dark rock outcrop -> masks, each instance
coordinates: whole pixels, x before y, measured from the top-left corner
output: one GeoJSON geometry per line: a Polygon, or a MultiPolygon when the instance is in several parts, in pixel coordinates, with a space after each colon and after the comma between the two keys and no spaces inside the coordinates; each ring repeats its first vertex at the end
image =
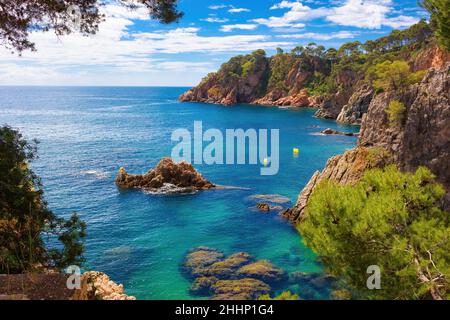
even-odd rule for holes
{"type": "Polygon", "coordinates": [[[320,133],[324,135],[338,135],[349,136],[353,136],[356,135],[352,132],[343,132],[329,128],[322,130],[320,133]]]}
{"type": "Polygon", "coordinates": [[[188,192],[200,190],[211,189],[215,187],[215,185],[206,180],[201,174],[197,172],[191,164],[185,162],[175,163],[169,158],[163,158],[156,167],[145,174],[141,175],[128,174],[124,168],[120,168],[119,172],[116,178],[116,185],[121,188],[125,189],[138,188],[150,191],[159,192],[188,192]]]}
{"type": "Polygon", "coordinates": [[[270,211],[270,207],[269,204],[264,203],[260,203],[256,205],[256,208],[260,211],[264,212],[268,212],[270,211]]]}
{"type": "Polygon", "coordinates": [[[363,115],[367,112],[371,101],[374,95],[374,92],[373,88],[367,85],[363,85],[356,90],[352,95],[348,101],[347,104],[343,106],[337,118],[337,122],[343,123],[347,124],[360,125],[362,120],[363,115]]]}

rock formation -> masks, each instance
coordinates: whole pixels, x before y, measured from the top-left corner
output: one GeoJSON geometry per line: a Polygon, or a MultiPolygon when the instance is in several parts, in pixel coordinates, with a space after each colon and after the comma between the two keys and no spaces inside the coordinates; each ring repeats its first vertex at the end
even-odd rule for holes
{"type": "Polygon", "coordinates": [[[356,134],[352,132],[343,132],[329,128],[322,130],[320,133],[324,135],[338,135],[349,136],[353,136],[356,134]]]}
{"type": "Polygon", "coordinates": [[[175,163],[169,158],[163,158],[156,167],[145,174],[141,175],[128,174],[124,168],[120,168],[119,172],[116,178],[116,185],[121,188],[126,189],[138,188],[155,192],[189,192],[214,188],[216,186],[211,183],[195,170],[191,164],[185,162],[175,163]]]}
{"type": "Polygon", "coordinates": [[[81,288],[76,291],[73,297],[73,300],[136,300],[136,297],[125,295],[123,285],[119,285],[112,281],[110,279],[105,273],[99,272],[90,271],[84,273],[81,277],[81,288]]]}
{"type": "Polygon", "coordinates": [[[285,271],[275,266],[268,261],[264,260],[256,261],[254,257],[244,252],[235,253],[227,257],[220,251],[207,247],[198,247],[190,250],[187,255],[182,265],[182,269],[187,277],[194,280],[189,291],[193,294],[204,295],[212,295],[214,299],[228,300],[229,299],[255,299],[258,295],[269,293],[272,285],[276,286],[288,278],[285,271]]]}
{"type": "Polygon", "coordinates": [[[447,200],[445,205],[448,209],[450,201],[450,76],[450,62],[440,70],[430,69],[420,84],[413,85],[405,92],[401,94],[396,94],[388,92],[379,94],[372,99],[368,111],[363,117],[361,131],[357,148],[329,159],[323,171],[315,173],[300,194],[294,207],[283,212],[282,215],[294,223],[300,222],[303,217],[308,200],[315,186],[324,179],[331,179],[343,184],[351,184],[357,182],[367,169],[384,166],[390,163],[396,163],[402,170],[411,171],[422,165],[429,167],[436,175],[438,180],[444,185],[447,191],[447,200]],[[406,107],[404,123],[396,124],[390,123],[385,111],[392,99],[402,101],[406,107]]]}
{"type": "Polygon", "coordinates": [[[363,85],[354,92],[348,101],[347,104],[343,106],[340,112],[337,117],[337,122],[347,124],[360,125],[362,120],[363,115],[367,112],[369,106],[374,94],[373,88],[367,85],[363,85]]]}

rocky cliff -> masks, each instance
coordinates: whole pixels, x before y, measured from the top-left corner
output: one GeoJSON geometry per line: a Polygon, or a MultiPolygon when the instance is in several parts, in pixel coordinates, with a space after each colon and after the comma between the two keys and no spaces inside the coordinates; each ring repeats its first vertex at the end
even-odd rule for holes
{"type": "Polygon", "coordinates": [[[223,64],[218,72],[212,73],[205,77],[199,85],[188,91],[179,97],[179,101],[186,102],[194,101],[197,102],[214,103],[228,105],[238,103],[250,103],[262,96],[266,89],[267,79],[267,74],[269,70],[268,61],[263,50],[259,50],[249,55],[233,57],[228,63],[223,64]]]}
{"type": "Polygon", "coordinates": [[[413,171],[419,166],[427,166],[435,173],[438,179],[447,188],[447,200],[444,206],[448,208],[450,201],[450,62],[438,70],[433,68],[429,70],[420,84],[413,85],[405,92],[401,94],[389,92],[378,94],[371,101],[367,112],[363,117],[360,137],[356,148],[330,159],[322,172],[316,172],[299,195],[296,205],[291,209],[285,211],[283,215],[295,224],[303,218],[309,197],[317,183],[324,179],[331,179],[343,184],[352,184],[359,180],[367,169],[383,166],[390,163],[395,163],[402,169],[406,171],[413,171]],[[403,121],[399,123],[392,123],[388,118],[386,110],[392,100],[401,101],[406,107],[403,117],[403,121]]]}

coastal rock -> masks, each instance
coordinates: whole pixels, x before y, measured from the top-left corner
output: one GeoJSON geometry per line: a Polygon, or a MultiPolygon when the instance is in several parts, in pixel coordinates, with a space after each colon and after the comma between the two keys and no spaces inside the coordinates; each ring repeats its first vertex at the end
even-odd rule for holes
{"type": "Polygon", "coordinates": [[[356,135],[352,132],[343,132],[329,128],[326,129],[321,131],[320,133],[324,135],[338,135],[349,136],[353,136],[356,135]]]}
{"type": "Polygon", "coordinates": [[[284,270],[279,268],[275,266],[267,260],[261,260],[244,266],[239,269],[236,273],[241,277],[248,278],[252,278],[260,280],[270,284],[278,283],[286,280],[286,274],[284,270]]]}
{"type": "Polygon", "coordinates": [[[394,95],[390,93],[383,93],[376,96],[370,105],[368,113],[364,117],[358,145],[363,147],[372,146],[386,149],[392,154],[395,162],[405,171],[413,171],[419,166],[424,165],[430,168],[440,182],[446,187],[447,192],[450,188],[450,61],[441,69],[430,69],[420,84],[413,85],[408,91],[401,95],[394,95]],[[394,126],[389,122],[385,110],[393,99],[403,102],[406,107],[403,123],[394,126]]]}
{"type": "Polygon", "coordinates": [[[123,285],[119,285],[112,281],[110,279],[107,275],[101,272],[90,271],[84,273],[81,278],[81,288],[74,293],[73,300],[136,300],[136,297],[125,295],[123,285]]]}
{"type": "Polygon", "coordinates": [[[345,91],[341,91],[330,96],[324,97],[318,97],[316,100],[315,105],[311,105],[318,108],[314,115],[319,118],[330,119],[336,119],[340,113],[343,107],[347,102],[350,96],[349,92],[345,91]]]}
{"type": "Polygon", "coordinates": [[[270,207],[269,204],[264,203],[260,203],[256,205],[257,209],[260,211],[264,212],[268,212],[270,211],[270,207]]]}
{"type": "MultiPolygon", "coordinates": [[[[312,98],[310,98],[306,90],[304,89],[297,94],[290,95],[286,96],[281,96],[271,91],[270,93],[262,98],[256,100],[251,103],[255,104],[264,105],[280,106],[303,107],[307,107],[311,106],[312,102],[312,98]]],[[[279,91],[274,91],[277,92],[279,91]]]]}
{"type": "Polygon", "coordinates": [[[201,174],[197,172],[191,164],[185,162],[175,163],[169,158],[163,158],[156,167],[145,174],[139,175],[128,174],[124,168],[120,168],[119,172],[116,178],[116,185],[121,188],[126,189],[135,188],[139,188],[150,191],[179,192],[189,192],[198,190],[202,190],[214,188],[215,185],[206,180],[201,174]]]}
{"type": "Polygon", "coordinates": [[[362,120],[363,115],[367,112],[371,101],[374,95],[374,91],[373,88],[367,85],[363,85],[354,92],[350,98],[347,104],[342,107],[342,109],[337,117],[337,122],[356,125],[360,125],[362,120]]]}
{"type": "Polygon", "coordinates": [[[212,290],[214,293],[213,300],[251,300],[255,299],[261,295],[269,293],[271,289],[269,285],[260,280],[248,278],[236,280],[220,280],[216,282],[212,285],[212,290]]]}
{"type": "Polygon", "coordinates": [[[269,65],[269,61],[265,56],[265,52],[260,49],[249,55],[232,58],[228,63],[223,64],[219,71],[210,74],[202,80],[200,84],[180,96],[179,100],[183,102],[202,102],[229,105],[237,103],[250,103],[260,97],[266,86],[266,81],[269,65]],[[244,72],[240,69],[234,69],[236,65],[242,63],[235,61],[242,58],[249,61],[253,66],[244,72]]]}
{"type": "Polygon", "coordinates": [[[430,69],[420,84],[413,85],[406,92],[399,94],[388,92],[379,94],[372,99],[368,111],[363,117],[361,131],[358,142],[358,147],[329,159],[322,173],[315,173],[305,188],[301,191],[296,204],[293,208],[285,211],[283,215],[295,224],[303,219],[308,200],[315,186],[324,179],[330,179],[342,184],[352,184],[357,182],[368,169],[384,166],[391,163],[397,164],[404,171],[414,171],[419,166],[423,165],[430,168],[447,190],[446,200],[443,206],[448,209],[450,205],[450,79],[450,63],[440,70],[430,69]],[[385,111],[392,100],[400,100],[406,107],[403,123],[394,125],[390,123],[385,111]]]}

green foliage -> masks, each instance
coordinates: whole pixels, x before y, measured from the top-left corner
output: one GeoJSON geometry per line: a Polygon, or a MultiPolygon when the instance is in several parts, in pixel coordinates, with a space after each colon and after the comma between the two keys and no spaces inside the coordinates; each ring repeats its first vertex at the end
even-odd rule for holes
{"type": "Polygon", "coordinates": [[[405,105],[401,102],[396,100],[392,100],[394,101],[391,101],[388,107],[385,111],[388,116],[389,121],[391,125],[399,124],[403,123],[405,116],[406,109],[405,105]]]}
{"type": "Polygon", "coordinates": [[[83,246],[81,239],[85,237],[85,223],[75,214],[68,220],[57,217],[48,209],[43,197],[43,193],[40,180],[29,167],[29,163],[36,158],[37,142],[28,143],[19,132],[5,126],[0,128],[0,189],[0,273],[19,273],[31,270],[36,267],[41,266],[51,268],[63,268],[71,264],[79,264],[84,261],[82,256],[83,246]],[[58,248],[47,248],[43,240],[43,236],[57,238],[61,244],[58,248]]]}
{"type": "Polygon", "coordinates": [[[434,182],[434,177],[428,169],[421,167],[414,173],[402,173],[394,166],[389,166],[382,169],[369,170],[360,182],[353,186],[343,185],[327,180],[321,182],[315,189],[309,200],[305,219],[298,227],[303,236],[305,243],[318,254],[330,273],[344,280],[360,298],[375,299],[412,299],[445,298],[449,292],[450,261],[449,240],[450,235],[449,220],[449,213],[440,209],[439,204],[446,192],[442,186],[434,182]],[[365,286],[368,277],[367,268],[372,265],[380,266],[381,273],[381,290],[370,290],[365,286]]]}
{"type": "Polygon", "coordinates": [[[279,295],[273,298],[271,298],[269,294],[262,295],[258,297],[258,300],[298,300],[300,299],[298,295],[296,294],[294,294],[289,291],[284,291],[279,295]]]}
{"type": "Polygon", "coordinates": [[[439,44],[445,49],[450,51],[450,4],[449,0],[422,0],[421,3],[424,8],[430,12],[431,16],[431,22],[435,27],[435,32],[438,39],[439,44]]]}
{"type": "Polygon", "coordinates": [[[375,65],[373,69],[373,73],[375,77],[373,84],[376,89],[382,89],[386,91],[393,90],[404,90],[408,86],[409,82],[409,78],[411,74],[409,66],[407,62],[403,61],[385,61],[381,63],[376,65],[375,65]]]}

